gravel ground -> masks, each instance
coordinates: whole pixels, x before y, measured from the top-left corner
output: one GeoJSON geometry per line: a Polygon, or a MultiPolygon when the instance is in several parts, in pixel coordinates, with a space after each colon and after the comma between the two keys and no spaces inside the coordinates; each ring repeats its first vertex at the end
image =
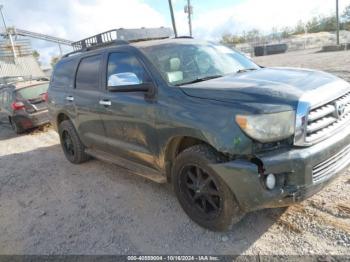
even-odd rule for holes
{"type": "MultiPolygon", "coordinates": [[[[13,134],[7,121],[0,115],[0,254],[192,254],[350,254],[350,171],[346,172],[318,194],[300,204],[284,209],[265,210],[250,213],[230,231],[225,233],[214,233],[199,227],[188,218],[182,210],[169,186],[156,184],[113,165],[94,160],[81,165],[72,165],[65,159],[58,142],[58,135],[49,127],[18,136],[13,134]]],[[[346,75],[344,68],[349,68],[350,52],[328,53],[318,54],[308,51],[265,57],[256,60],[262,65],[303,66],[331,71],[349,79],[350,74],[346,75]]]]}

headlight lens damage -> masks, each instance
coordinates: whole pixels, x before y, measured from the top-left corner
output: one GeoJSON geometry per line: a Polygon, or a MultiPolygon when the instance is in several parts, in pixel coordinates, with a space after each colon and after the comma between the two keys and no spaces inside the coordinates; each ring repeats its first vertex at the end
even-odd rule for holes
{"type": "Polygon", "coordinates": [[[236,122],[245,133],[250,137],[262,143],[279,141],[287,138],[293,135],[295,130],[295,111],[285,111],[287,112],[274,113],[270,114],[248,115],[236,115],[236,122]]]}

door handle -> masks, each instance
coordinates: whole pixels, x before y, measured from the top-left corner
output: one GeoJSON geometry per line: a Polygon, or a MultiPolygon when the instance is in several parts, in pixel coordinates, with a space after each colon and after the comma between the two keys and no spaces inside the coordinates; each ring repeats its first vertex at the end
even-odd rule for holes
{"type": "Polygon", "coordinates": [[[111,101],[107,100],[100,100],[99,103],[100,105],[107,106],[111,106],[112,102],[111,104],[111,101]]]}
{"type": "Polygon", "coordinates": [[[73,102],[74,101],[74,97],[72,96],[67,96],[65,99],[68,101],[73,102]]]}

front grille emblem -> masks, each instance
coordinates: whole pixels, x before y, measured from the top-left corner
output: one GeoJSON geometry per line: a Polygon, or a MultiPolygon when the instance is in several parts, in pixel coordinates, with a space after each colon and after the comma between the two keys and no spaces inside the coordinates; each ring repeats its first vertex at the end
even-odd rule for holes
{"type": "Polygon", "coordinates": [[[336,116],[337,118],[341,118],[344,115],[345,111],[345,104],[341,103],[337,103],[335,104],[336,110],[336,116]]]}

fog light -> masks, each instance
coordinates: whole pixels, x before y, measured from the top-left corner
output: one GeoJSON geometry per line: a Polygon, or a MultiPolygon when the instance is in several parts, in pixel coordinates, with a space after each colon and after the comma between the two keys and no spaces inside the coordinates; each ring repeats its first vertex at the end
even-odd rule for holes
{"type": "Polygon", "coordinates": [[[265,183],[266,187],[270,190],[274,189],[276,185],[276,178],[274,174],[268,174],[265,179],[265,183]]]}

